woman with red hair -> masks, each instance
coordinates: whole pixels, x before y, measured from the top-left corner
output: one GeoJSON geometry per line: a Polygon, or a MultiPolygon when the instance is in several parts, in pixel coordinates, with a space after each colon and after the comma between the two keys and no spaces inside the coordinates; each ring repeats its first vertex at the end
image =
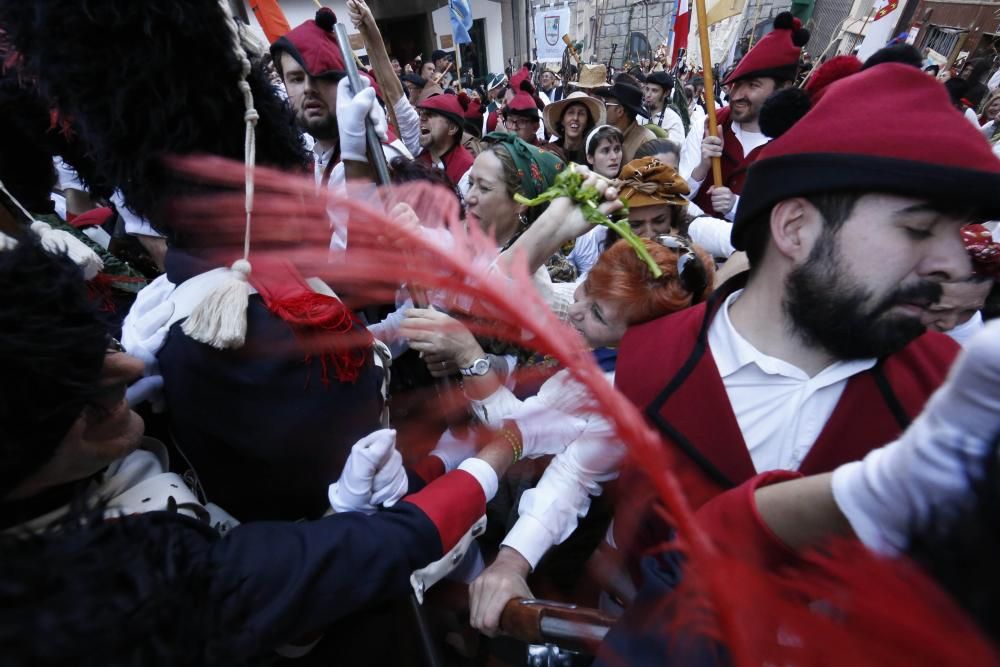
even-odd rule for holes
{"type": "MultiPolygon", "coordinates": [[[[496,561],[471,584],[471,625],[491,634],[496,630],[504,603],[516,596],[533,597],[524,579],[549,548],[566,540],[589,509],[591,496],[601,494],[601,484],[616,477],[623,451],[605,417],[585,411],[588,399],[585,389],[573,380],[568,370],[561,370],[546,381],[535,395],[521,402],[481,360],[487,357],[470,333],[455,323],[441,336],[439,353],[450,353],[459,368],[485,367],[482,375],[470,371],[464,379],[465,390],[479,419],[496,428],[515,415],[543,420],[579,420],[579,436],[565,443],[551,443],[550,451],[559,451],[534,489],[525,492],[520,499],[519,519],[504,540],[496,561]]],[[[603,253],[583,284],[578,287],[567,319],[592,348],[609,382],[613,383],[616,349],[627,328],[704,301],[710,292],[715,268],[709,255],[680,237],[662,236],[655,240],[642,241],[663,274],[657,279],[625,241],[618,242],[603,253]]]]}

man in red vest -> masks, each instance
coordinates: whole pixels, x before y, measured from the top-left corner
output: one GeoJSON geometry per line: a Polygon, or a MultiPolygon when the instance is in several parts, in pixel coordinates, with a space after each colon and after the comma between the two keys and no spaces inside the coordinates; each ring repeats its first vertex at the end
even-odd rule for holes
{"type": "MultiPolygon", "coordinates": [[[[694,508],[763,471],[795,470],[807,475],[828,471],[896,438],[943,379],[959,347],[944,335],[926,332],[920,319],[941,294],[941,282],[967,279],[972,269],[958,230],[966,223],[1000,214],[1000,163],[983,140],[952,108],[942,86],[910,65],[886,62],[836,82],[797,124],[765,147],[749,173],[732,234],[734,247],[747,252],[752,268],[723,285],[709,302],[628,330],[618,356],[616,383],[659,430],[676,461],[672,468],[694,508]],[[925,127],[945,129],[928,140],[925,127]]],[[[616,511],[614,541],[633,555],[651,538],[663,539],[663,529],[644,521],[644,506],[652,500],[640,471],[625,469],[620,488],[629,489],[616,511]]]]}
{"type": "Polygon", "coordinates": [[[420,115],[420,143],[422,150],[417,159],[437,167],[445,172],[454,185],[458,186],[471,167],[474,160],[473,156],[462,144],[465,111],[455,95],[442,94],[432,96],[416,105],[420,115]]]}
{"type": "Polygon", "coordinates": [[[706,131],[701,148],[702,160],[691,172],[689,181],[693,201],[709,215],[730,220],[734,219],[749,167],[769,140],[761,131],[759,124],[759,114],[765,100],[776,91],[791,85],[796,77],[801,49],[807,42],[809,34],[789,12],[783,12],[774,19],[774,30],[762,38],[744,57],[723,83],[729,87],[728,94],[729,106],[719,111],[718,118],[721,137],[711,137],[706,131]],[[711,157],[721,157],[722,181],[721,186],[714,186],[711,180],[711,157]]]}

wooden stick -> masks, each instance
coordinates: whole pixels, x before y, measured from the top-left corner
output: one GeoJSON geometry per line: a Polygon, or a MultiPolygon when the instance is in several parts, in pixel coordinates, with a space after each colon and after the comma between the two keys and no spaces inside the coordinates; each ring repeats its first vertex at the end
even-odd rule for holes
{"type": "MultiPolygon", "coordinates": [[[[707,16],[705,0],[695,0],[697,13],[704,82],[705,99],[709,125],[709,134],[714,137],[719,137],[719,132],[715,106],[714,83],[708,33],[707,16]]],[[[721,161],[719,157],[713,157],[711,162],[714,187],[722,187],[721,161]]]]}

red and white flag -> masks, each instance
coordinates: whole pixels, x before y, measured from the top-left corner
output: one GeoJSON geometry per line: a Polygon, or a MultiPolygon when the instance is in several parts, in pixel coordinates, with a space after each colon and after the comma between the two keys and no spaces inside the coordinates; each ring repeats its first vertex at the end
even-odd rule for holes
{"type": "Polygon", "coordinates": [[[690,28],[690,8],[688,0],[678,0],[677,11],[674,24],[673,47],[671,59],[672,64],[676,63],[680,49],[687,49],[688,35],[690,28]]]}
{"type": "Polygon", "coordinates": [[[895,11],[899,4],[899,0],[884,0],[882,5],[875,13],[873,17],[873,21],[877,21],[895,11]]]}

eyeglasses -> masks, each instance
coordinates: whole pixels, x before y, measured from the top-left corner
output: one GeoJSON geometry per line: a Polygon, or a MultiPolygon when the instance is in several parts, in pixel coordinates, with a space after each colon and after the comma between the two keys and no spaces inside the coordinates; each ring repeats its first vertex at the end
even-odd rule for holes
{"type": "Polygon", "coordinates": [[[517,127],[526,126],[534,122],[538,122],[532,119],[510,115],[504,115],[504,122],[506,126],[517,127]]]}
{"type": "Polygon", "coordinates": [[[707,286],[707,276],[705,268],[697,255],[691,248],[687,241],[681,237],[672,235],[659,235],[656,240],[662,245],[678,253],[677,272],[683,287],[693,295],[692,304],[699,302],[707,286]]]}

